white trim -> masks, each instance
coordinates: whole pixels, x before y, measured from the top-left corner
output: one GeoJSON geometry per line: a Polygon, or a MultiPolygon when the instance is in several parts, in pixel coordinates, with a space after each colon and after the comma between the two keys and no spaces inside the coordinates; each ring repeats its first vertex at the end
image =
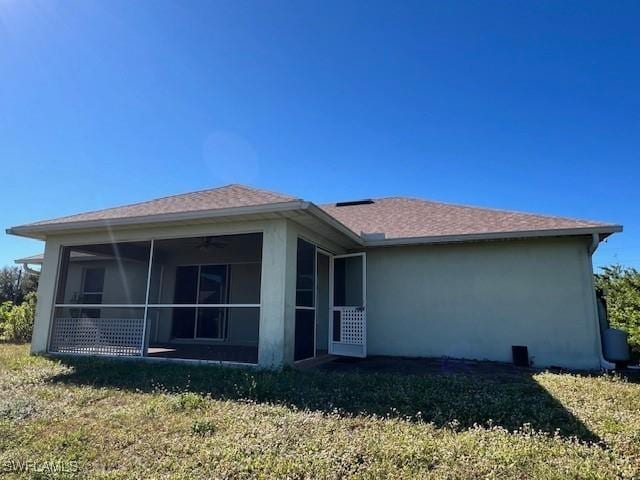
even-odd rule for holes
{"type": "Polygon", "coordinates": [[[363,243],[366,247],[411,245],[424,244],[456,243],[489,240],[554,237],[586,235],[599,234],[610,234],[623,231],[622,225],[610,225],[612,226],[594,227],[585,227],[565,229],[530,230],[507,232],[495,232],[449,235],[413,237],[391,238],[383,240],[367,241],[363,243]]]}

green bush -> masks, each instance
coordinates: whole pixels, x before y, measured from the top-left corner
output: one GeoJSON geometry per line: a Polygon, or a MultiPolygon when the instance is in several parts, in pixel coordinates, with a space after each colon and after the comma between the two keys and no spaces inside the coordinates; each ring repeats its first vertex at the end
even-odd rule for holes
{"type": "Polygon", "coordinates": [[[601,273],[596,275],[596,285],[604,290],[606,298],[609,320],[612,327],[621,329],[629,333],[629,344],[635,355],[640,355],[640,272],[633,268],[626,268],[619,265],[613,265],[603,268],[601,273]]]}
{"type": "Polygon", "coordinates": [[[0,305],[0,335],[6,340],[13,342],[27,342],[31,340],[32,333],[35,315],[36,296],[33,292],[26,295],[24,301],[19,306],[10,301],[5,302],[0,305]]]}

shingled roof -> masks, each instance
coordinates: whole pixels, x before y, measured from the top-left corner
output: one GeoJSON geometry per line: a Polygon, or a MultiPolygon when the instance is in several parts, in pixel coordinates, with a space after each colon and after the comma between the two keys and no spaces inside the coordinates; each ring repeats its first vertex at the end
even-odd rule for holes
{"type": "Polygon", "coordinates": [[[598,233],[605,235],[622,230],[620,225],[592,221],[450,204],[405,197],[380,198],[364,202],[347,202],[343,204],[327,204],[317,207],[311,203],[291,196],[236,184],[222,187],[165,197],[149,201],[46,220],[8,229],[8,233],[29,235],[32,231],[45,232],[49,228],[53,231],[62,227],[79,227],[93,225],[127,223],[131,225],[144,220],[173,221],[172,214],[187,218],[191,215],[212,216],[218,211],[234,215],[254,209],[277,208],[296,210],[312,209],[319,215],[324,215],[324,221],[330,223],[356,238],[360,238],[364,244],[391,243],[395,240],[418,239],[455,239],[491,237],[534,236],[533,232],[547,235],[555,232],[559,235],[598,233]]]}
{"type": "Polygon", "coordinates": [[[253,188],[238,184],[231,184],[226,186],[164,197],[148,201],[61,217],[32,223],[27,225],[54,225],[73,222],[104,220],[110,220],[177,213],[195,212],[228,208],[267,205],[297,200],[291,196],[260,189],[253,188]]]}
{"type": "Polygon", "coordinates": [[[402,197],[376,199],[362,204],[342,206],[338,204],[320,205],[323,210],[359,234],[383,234],[385,239],[412,238],[522,232],[552,230],[566,230],[586,228],[615,227],[614,225],[592,221],[467,206],[402,197]]]}

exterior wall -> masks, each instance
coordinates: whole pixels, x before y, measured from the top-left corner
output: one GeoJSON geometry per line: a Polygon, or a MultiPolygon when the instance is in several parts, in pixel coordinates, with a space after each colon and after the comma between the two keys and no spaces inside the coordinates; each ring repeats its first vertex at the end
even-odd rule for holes
{"type": "Polygon", "coordinates": [[[467,244],[378,248],[367,250],[368,354],[420,357],[450,357],[511,362],[511,345],[526,345],[535,366],[560,366],[572,368],[594,369],[600,367],[600,343],[594,307],[593,284],[587,238],[574,237],[562,239],[524,240],[467,244]]]}
{"type": "MultiPolygon", "coordinates": [[[[277,367],[286,362],[285,347],[285,296],[293,294],[295,301],[295,244],[289,246],[286,241],[296,234],[287,227],[293,224],[285,219],[236,222],[204,223],[195,225],[177,224],[170,226],[162,226],[113,230],[109,232],[91,232],[52,236],[48,237],[45,246],[45,255],[38,290],[38,301],[31,349],[33,353],[46,353],[56,287],[56,279],[62,246],[97,243],[128,241],[210,235],[221,235],[262,232],[263,238],[259,332],[259,365],[266,367],[277,367]],[[293,267],[293,276],[289,273],[293,267]]],[[[287,314],[290,325],[294,325],[291,317],[287,314]]]]}
{"type": "MultiPolygon", "coordinates": [[[[527,345],[535,366],[557,365],[575,368],[599,368],[600,350],[587,238],[524,240],[445,245],[375,248],[367,250],[368,355],[440,356],[511,361],[511,345],[527,345]]],[[[61,246],[77,244],[261,232],[263,237],[259,331],[259,366],[276,367],[293,362],[295,318],[296,250],[299,236],[334,254],[345,253],[342,248],[296,223],[285,219],[260,221],[233,222],[122,229],[108,232],[53,236],[47,239],[38,292],[38,301],[32,346],[33,353],[46,352],[61,246]]]]}

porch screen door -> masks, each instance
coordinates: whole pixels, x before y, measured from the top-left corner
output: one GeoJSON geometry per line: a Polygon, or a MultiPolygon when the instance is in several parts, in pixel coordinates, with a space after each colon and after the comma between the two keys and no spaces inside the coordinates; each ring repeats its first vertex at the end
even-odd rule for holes
{"type": "Polygon", "coordinates": [[[357,254],[339,255],[334,256],[332,262],[333,278],[332,301],[329,346],[329,354],[358,357],[366,357],[366,253],[355,253],[357,254]]]}

